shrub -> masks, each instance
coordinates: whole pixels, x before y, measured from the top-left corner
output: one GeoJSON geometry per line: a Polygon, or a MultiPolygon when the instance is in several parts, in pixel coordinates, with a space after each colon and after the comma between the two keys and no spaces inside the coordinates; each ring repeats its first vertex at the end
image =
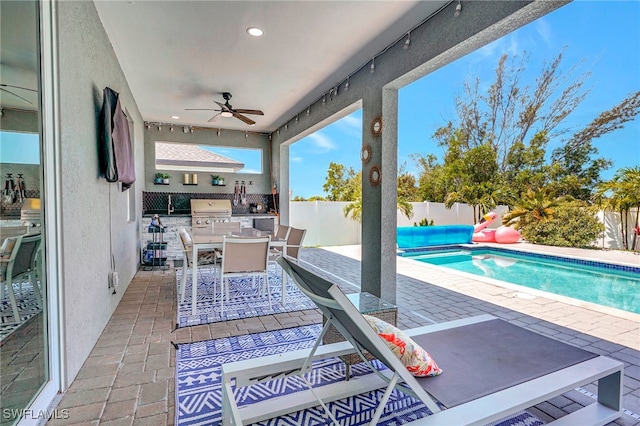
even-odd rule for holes
{"type": "Polygon", "coordinates": [[[597,239],[604,231],[604,226],[595,215],[595,211],[585,203],[581,201],[572,201],[554,207],[554,212],[553,219],[545,222],[541,221],[527,223],[520,227],[520,231],[523,237],[531,243],[557,246],[583,248],[591,248],[595,244],[597,239]]]}
{"type": "Polygon", "coordinates": [[[432,226],[434,225],[434,221],[433,218],[430,222],[427,218],[422,218],[419,223],[414,222],[414,226],[432,226]]]}

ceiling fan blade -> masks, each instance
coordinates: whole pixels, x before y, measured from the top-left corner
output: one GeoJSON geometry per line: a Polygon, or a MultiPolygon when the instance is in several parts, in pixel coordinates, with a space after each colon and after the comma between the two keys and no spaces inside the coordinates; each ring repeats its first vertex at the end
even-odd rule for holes
{"type": "MultiPolygon", "coordinates": [[[[1,87],[0,87],[0,91],[5,92],[12,95],[29,104],[32,105],[33,103],[27,99],[13,92],[8,90],[1,87]]],[[[8,86],[3,84],[2,86],[8,86]]],[[[27,90],[29,90],[28,88],[27,90]]]]}
{"type": "Polygon", "coordinates": [[[215,103],[219,105],[223,112],[224,111],[228,111],[230,110],[228,106],[225,104],[221,103],[217,101],[214,101],[215,103]]]}
{"type": "Polygon", "coordinates": [[[246,114],[261,115],[262,116],[264,115],[263,111],[259,110],[249,109],[235,109],[235,110],[237,113],[246,114]]]}
{"type": "Polygon", "coordinates": [[[208,121],[208,122],[212,122],[216,120],[221,114],[222,113],[219,113],[211,117],[208,121]]]}
{"type": "Polygon", "coordinates": [[[37,92],[37,90],[13,85],[0,83],[0,87],[7,87],[16,89],[20,89],[29,91],[33,92],[37,92]]]}
{"type": "Polygon", "coordinates": [[[232,112],[234,117],[244,122],[249,125],[254,125],[255,123],[256,122],[236,112],[232,112]]]}

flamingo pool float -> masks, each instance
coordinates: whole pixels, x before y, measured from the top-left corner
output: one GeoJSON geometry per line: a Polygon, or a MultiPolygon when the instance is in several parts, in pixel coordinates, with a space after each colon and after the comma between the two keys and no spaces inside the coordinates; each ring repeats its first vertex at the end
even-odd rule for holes
{"type": "Polygon", "coordinates": [[[505,244],[516,243],[521,237],[520,233],[516,230],[510,227],[502,226],[497,229],[485,229],[498,218],[498,214],[494,212],[490,212],[485,214],[480,222],[474,226],[474,232],[472,238],[472,242],[495,242],[505,244]]]}

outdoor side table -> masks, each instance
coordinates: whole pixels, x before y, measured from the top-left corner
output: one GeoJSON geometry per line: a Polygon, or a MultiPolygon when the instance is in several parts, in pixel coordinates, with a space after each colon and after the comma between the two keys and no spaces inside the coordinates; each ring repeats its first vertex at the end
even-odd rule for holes
{"type": "MultiPolygon", "coordinates": [[[[347,297],[361,313],[375,317],[385,321],[397,327],[397,306],[380,299],[372,294],[365,292],[348,294],[347,297]]],[[[323,337],[323,343],[328,344],[346,340],[341,334],[332,324],[323,337]]],[[[341,360],[346,364],[346,380],[350,379],[350,366],[362,362],[359,354],[355,353],[350,355],[340,356],[341,360]]],[[[367,352],[363,352],[370,361],[375,358],[367,352]]],[[[323,316],[323,324],[326,323],[326,317],[323,316]]]]}

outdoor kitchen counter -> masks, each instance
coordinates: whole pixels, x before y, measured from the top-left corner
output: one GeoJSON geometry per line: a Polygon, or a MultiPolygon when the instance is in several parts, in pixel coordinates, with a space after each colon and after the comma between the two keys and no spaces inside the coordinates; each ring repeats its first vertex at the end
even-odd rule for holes
{"type": "MultiPolygon", "coordinates": [[[[165,231],[162,235],[163,239],[167,244],[166,257],[171,260],[182,259],[182,245],[179,239],[178,230],[183,227],[191,233],[191,214],[177,213],[173,213],[170,215],[158,213],[149,213],[145,212],[142,216],[142,226],[140,239],[142,251],[147,245],[147,243],[153,240],[153,235],[147,231],[152,218],[155,214],[158,214],[160,221],[165,227],[165,231]]],[[[230,221],[237,221],[241,222],[241,227],[245,228],[249,228],[253,227],[253,218],[274,218],[276,227],[278,223],[278,216],[270,214],[253,214],[247,213],[245,214],[233,214],[230,221]]],[[[144,253],[141,253],[141,259],[144,259],[144,253]]]]}

